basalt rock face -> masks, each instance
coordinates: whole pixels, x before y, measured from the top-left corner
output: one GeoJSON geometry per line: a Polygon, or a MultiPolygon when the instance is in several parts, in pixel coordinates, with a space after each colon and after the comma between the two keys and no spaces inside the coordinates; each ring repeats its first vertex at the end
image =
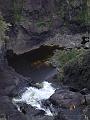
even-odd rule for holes
{"type": "Polygon", "coordinates": [[[0,0],[0,10],[2,13],[2,14],[6,21],[11,23],[12,25],[12,27],[10,27],[10,31],[8,34],[10,38],[10,40],[7,45],[7,49],[13,49],[15,53],[20,54],[35,48],[39,46],[44,43],[47,39],[47,37],[52,36],[53,32],[55,33],[58,31],[60,31],[62,33],[67,33],[67,34],[71,33],[86,32],[87,28],[85,23],[88,23],[88,21],[86,21],[85,16],[88,10],[87,9],[87,3],[83,0],[64,0],[66,1],[58,0],[37,0],[39,1],[33,0],[4,0],[6,1],[0,0]]]}
{"type": "Polygon", "coordinates": [[[75,61],[74,62],[69,64],[64,67],[64,83],[80,90],[84,88],[88,88],[86,89],[90,90],[90,78],[89,80],[90,76],[90,51],[88,51],[83,57],[79,57],[79,59],[75,61]]]}
{"type": "Polygon", "coordinates": [[[67,90],[66,91],[64,90],[57,90],[50,98],[51,102],[56,105],[59,106],[67,108],[73,107],[74,104],[76,108],[78,106],[79,106],[85,102],[84,97],[79,93],[72,92],[67,90]]]}

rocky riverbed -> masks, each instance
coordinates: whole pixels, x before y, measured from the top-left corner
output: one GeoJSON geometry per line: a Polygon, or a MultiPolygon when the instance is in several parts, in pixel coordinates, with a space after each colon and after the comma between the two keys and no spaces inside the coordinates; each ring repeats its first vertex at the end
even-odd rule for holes
{"type": "MultiPolygon", "coordinates": [[[[58,80],[57,79],[56,75],[57,77],[58,72],[56,67],[51,66],[47,61],[46,63],[48,56],[45,61],[43,59],[35,58],[36,61],[30,66],[27,61],[31,62],[30,61],[30,58],[28,61],[28,55],[20,56],[21,57],[12,54],[8,54],[6,55],[12,55],[11,58],[8,56],[8,64],[11,65],[4,68],[6,69],[1,69],[0,72],[1,79],[0,80],[0,111],[1,119],[8,120],[36,120],[77,120],[87,120],[90,118],[89,114],[90,110],[89,108],[90,102],[90,92],[88,87],[87,86],[83,87],[80,89],[77,88],[75,84],[71,81],[66,84],[66,74],[65,77],[64,84],[58,80]],[[75,87],[71,85],[72,82],[75,87]],[[47,80],[46,81],[46,82],[43,81],[47,80]]],[[[89,62],[88,63],[89,57],[88,53],[87,52],[88,59],[86,60],[85,65],[87,65],[88,64],[87,70],[89,70],[89,62]]],[[[80,85],[76,81],[77,86],[80,85]]],[[[65,70],[67,70],[67,67],[65,67],[65,70]]],[[[67,74],[70,74],[69,70],[67,74]]],[[[84,85],[82,82],[84,81],[81,81],[82,85],[84,85]]],[[[42,58],[41,55],[42,55],[41,53],[40,58],[42,58]]],[[[84,68],[81,69],[84,70],[84,68]]],[[[83,57],[86,58],[87,58],[87,57],[83,57]]]]}
{"type": "Polygon", "coordinates": [[[90,118],[90,64],[90,13],[89,15],[90,8],[90,4],[89,0],[42,0],[0,0],[0,120],[89,120],[90,118]]]}

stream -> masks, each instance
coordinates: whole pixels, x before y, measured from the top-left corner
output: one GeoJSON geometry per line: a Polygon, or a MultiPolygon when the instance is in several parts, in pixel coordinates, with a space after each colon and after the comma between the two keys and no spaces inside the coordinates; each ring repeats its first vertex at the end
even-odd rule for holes
{"type": "MultiPolygon", "coordinates": [[[[42,110],[44,110],[46,114],[46,115],[51,116],[53,115],[50,110],[49,107],[47,108],[42,107],[42,100],[46,100],[50,98],[49,97],[53,94],[54,94],[55,90],[56,89],[52,87],[51,84],[45,81],[41,83],[42,84],[36,83],[42,88],[39,89],[34,87],[30,87],[26,88],[26,90],[21,96],[21,98],[13,98],[13,103],[19,103],[23,102],[27,104],[29,104],[37,109],[42,110]]],[[[19,109],[19,106],[18,107],[19,109]]]]}
{"type": "Polygon", "coordinates": [[[12,99],[12,103],[16,106],[19,112],[25,111],[24,112],[24,114],[28,113],[26,114],[33,119],[30,120],[89,120],[85,118],[84,110],[85,108],[84,106],[80,107],[81,98],[83,98],[81,94],[80,95],[71,91],[69,91],[67,86],[60,86],[60,82],[59,82],[55,79],[53,79],[54,77],[57,73],[57,69],[54,67],[48,64],[47,63],[48,59],[53,55],[55,50],[60,49],[58,46],[41,46],[41,47],[35,50],[19,55],[17,55],[11,51],[12,50],[7,51],[7,55],[8,65],[14,68],[16,72],[24,76],[25,77],[30,78],[35,86],[27,86],[24,88],[22,88],[22,90],[24,89],[24,91],[20,94],[12,99]],[[38,110],[42,115],[43,116],[34,115],[34,111],[36,113],[38,110]],[[27,104],[29,108],[30,106],[29,110],[25,110],[28,108],[26,107],[25,109],[25,107],[27,104]],[[61,103],[57,105],[56,102],[59,103],[59,100],[57,99],[60,99],[61,103]],[[54,103],[53,100],[53,99],[55,99],[54,103]],[[63,96],[65,93],[65,97],[63,96]],[[73,107],[72,104],[69,103],[73,103],[73,107]],[[76,106],[74,105],[75,103],[76,105],[76,106]],[[80,106],[79,107],[75,107],[78,106],[80,106]],[[59,95],[57,94],[60,93],[59,95]],[[66,107],[69,106],[68,108],[66,107]],[[63,103],[63,107],[62,105],[63,103]]]}

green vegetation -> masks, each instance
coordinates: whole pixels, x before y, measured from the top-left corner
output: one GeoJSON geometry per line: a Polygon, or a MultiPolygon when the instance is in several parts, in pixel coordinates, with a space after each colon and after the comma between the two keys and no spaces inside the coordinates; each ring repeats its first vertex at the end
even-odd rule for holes
{"type": "Polygon", "coordinates": [[[10,24],[7,24],[4,20],[2,16],[0,14],[0,41],[3,41],[7,38],[5,34],[5,31],[8,30],[8,26],[10,26],[10,24]]]}
{"type": "Polygon", "coordinates": [[[36,23],[37,26],[41,28],[45,27],[49,27],[53,24],[52,23],[51,19],[50,19],[46,21],[42,20],[38,20],[36,23]]]}
{"type": "MultiPolygon", "coordinates": [[[[73,16],[71,15],[71,19],[76,21],[80,21],[82,25],[83,24],[86,24],[84,25],[90,24],[90,11],[89,13],[90,9],[90,0],[80,0],[81,8],[79,4],[80,9],[78,11],[78,1],[76,0],[67,0],[63,1],[57,0],[57,2],[55,3],[57,7],[56,8],[56,14],[62,18],[63,18],[67,15],[69,15],[72,13],[69,11],[74,11],[72,10],[76,11],[75,15],[74,13],[73,16]]],[[[68,21],[64,21],[66,22],[68,21]]],[[[68,23],[64,23],[66,24],[68,23]]]]}
{"type": "Polygon", "coordinates": [[[13,8],[14,10],[13,9],[14,13],[14,22],[16,23],[20,22],[22,16],[22,12],[23,8],[24,0],[14,0],[13,4],[13,8]]]}
{"type": "Polygon", "coordinates": [[[55,53],[53,57],[52,58],[51,57],[49,61],[53,66],[57,66],[58,70],[59,73],[57,77],[58,77],[58,79],[62,80],[63,78],[63,71],[65,66],[69,64],[73,64],[71,63],[79,59],[80,64],[81,62],[82,56],[86,50],[82,48],[83,49],[79,49],[65,50],[60,50],[56,52],[55,53]]]}
{"type": "Polygon", "coordinates": [[[36,23],[38,27],[45,27],[46,25],[47,24],[43,21],[39,21],[36,23]]]}
{"type": "Polygon", "coordinates": [[[74,50],[66,51],[65,50],[62,52],[60,52],[59,59],[62,67],[69,62],[73,61],[74,60],[78,57],[80,57],[80,55],[85,51],[82,49],[78,50],[76,49],[72,49],[74,50]]]}
{"type": "Polygon", "coordinates": [[[90,11],[89,13],[90,9],[90,4],[89,0],[85,0],[87,1],[83,1],[83,3],[82,8],[78,14],[75,18],[75,20],[78,20],[87,25],[88,24],[90,24],[90,11]]]}
{"type": "Polygon", "coordinates": [[[80,10],[80,13],[76,16],[76,20],[78,20],[84,23],[87,23],[87,9],[85,8],[83,8],[81,12],[80,10]]]}
{"type": "Polygon", "coordinates": [[[87,24],[90,24],[90,0],[87,0],[87,24]]]}
{"type": "Polygon", "coordinates": [[[63,68],[65,65],[66,64],[76,59],[78,58],[76,57],[80,57],[80,54],[81,56],[84,52],[86,50],[82,48],[83,49],[78,49],[66,50],[60,51],[62,50],[57,51],[54,55],[50,60],[53,64],[53,61],[58,67],[63,68]],[[55,62],[56,60],[56,64],[55,62]]]}
{"type": "Polygon", "coordinates": [[[56,7],[57,5],[56,10],[56,14],[62,18],[66,15],[64,14],[68,11],[65,11],[65,7],[66,7],[63,2],[64,1],[60,1],[58,0],[56,3],[56,7]]]}

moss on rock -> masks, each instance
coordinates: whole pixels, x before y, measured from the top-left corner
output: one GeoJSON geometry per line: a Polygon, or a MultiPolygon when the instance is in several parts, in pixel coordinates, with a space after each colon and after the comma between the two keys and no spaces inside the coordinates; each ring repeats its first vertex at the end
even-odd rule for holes
{"type": "Polygon", "coordinates": [[[77,59],[74,61],[64,66],[64,76],[63,83],[65,84],[81,90],[81,89],[88,88],[86,89],[90,90],[90,78],[89,80],[90,76],[90,50],[87,51],[83,54],[77,59]]]}
{"type": "Polygon", "coordinates": [[[5,31],[8,30],[8,26],[10,26],[10,24],[6,23],[1,15],[0,16],[0,41],[4,41],[6,38],[5,31]]]}
{"type": "Polygon", "coordinates": [[[57,79],[59,80],[63,80],[64,76],[64,70],[65,66],[70,65],[71,64],[72,66],[72,62],[73,63],[78,60],[79,63],[81,64],[83,54],[84,54],[86,50],[82,48],[83,49],[76,49],[66,50],[62,50],[56,51],[53,57],[52,58],[51,57],[49,61],[52,65],[57,67],[58,68],[58,72],[57,79]]]}
{"type": "Polygon", "coordinates": [[[20,22],[22,16],[22,12],[24,3],[24,0],[14,0],[13,3],[13,9],[14,17],[14,21],[15,23],[20,22]]]}

